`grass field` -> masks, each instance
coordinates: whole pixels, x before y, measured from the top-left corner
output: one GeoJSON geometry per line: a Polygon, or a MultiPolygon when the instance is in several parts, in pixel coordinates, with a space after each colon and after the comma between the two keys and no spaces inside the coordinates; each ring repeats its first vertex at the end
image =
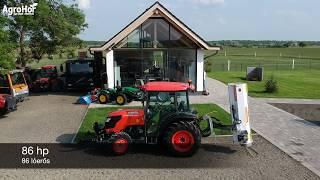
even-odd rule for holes
{"type": "Polygon", "coordinates": [[[27,66],[31,67],[32,68],[38,68],[45,65],[55,65],[59,67],[61,63],[62,65],[67,59],[68,58],[62,59],[60,59],[56,57],[52,60],[47,58],[45,58],[43,59],[38,62],[34,61],[32,62],[27,64],[27,66]]]}
{"type": "Polygon", "coordinates": [[[274,72],[269,71],[265,72],[264,81],[260,82],[248,81],[245,80],[245,72],[233,71],[228,72],[224,71],[215,71],[208,74],[212,78],[219,80],[225,83],[236,82],[244,82],[248,83],[249,96],[260,97],[264,97],[287,98],[299,98],[316,99],[320,99],[320,70],[292,70],[290,71],[272,71],[274,72]],[[276,93],[266,93],[264,90],[265,80],[268,79],[273,74],[279,85],[279,91],[276,93]]]}
{"type": "MultiPolygon", "coordinates": [[[[118,109],[120,107],[110,107],[106,108],[95,108],[89,109],[88,113],[86,115],[78,132],[76,137],[75,142],[79,142],[82,139],[90,138],[94,136],[93,128],[92,127],[94,123],[94,122],[103,123],[104,123],[106,118],[107,114],[118,109]]],[[[193,103],[192,108],[198,111],[198,116],[202,116],[205,114],[210,113],[210,116],[212,116],[216,118],[222,122],[220,123],[227,125],[231,125],[231,121],[229,113],[228,113],[218,106],[214,104],[194,104],[193,103]]],[[[215,133],[218,135],[230,134],[231,130],[227,129],[215,129],[215,133]]],[[[130,107],[133,108],[135,107],[130,107]]]]}
{"type": "MultiPolygon", "coordinates": [[[[227,67],[228,59],[231,63],[230,68],[231,71],[244,71],[247,66],[261,66],[268,70],[292,70],[292,60],[295,59],[295,69],[305,70],[314,69],[320,70],[320,48],[226,48],[219,52],[216,56],[212,56],[206,59],[207,61],[211,62],[211,69],[214,71],[226,71],[227,67]]],[[[206,57],[211,55],[214,52],[208,51],[205,54],[206,57]]]]}

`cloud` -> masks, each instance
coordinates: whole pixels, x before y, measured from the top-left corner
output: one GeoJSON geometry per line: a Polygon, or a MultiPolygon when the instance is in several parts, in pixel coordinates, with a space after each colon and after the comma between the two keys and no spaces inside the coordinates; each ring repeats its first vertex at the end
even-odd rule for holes
{"type": "Polygon", "coordinates": [[[207,5],[211,5],[224,4],[225,0],[191,0],[195,3],[207,5]]]}
{"type": "Polygon", "coordinates": [[[78,0],[78,2],[79,8],[83,9],[87,9],[90,8],[91,2],[91,0],[78,0]]]}

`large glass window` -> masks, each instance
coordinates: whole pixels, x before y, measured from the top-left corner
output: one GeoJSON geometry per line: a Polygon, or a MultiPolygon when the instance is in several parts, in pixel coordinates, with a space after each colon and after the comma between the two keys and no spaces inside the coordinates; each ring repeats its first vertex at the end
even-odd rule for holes
{"type": "Polygon", "coordinates": [[[195,83],[196,75],[196,50],[194,49],[170,49],[169,53],[169,57],[166,66],[167,71],[167,75],[170,81],[187,82],[189,81],[187,80],[192,80],[194,84],[195,83]]]}
{"type": "Polygon", "coordinates": [[[163,48],[192,48],[196,47],[195,43],[194,43],[186,36],[178,31],[175,27],[171,25],[165,20],[161,18],[150,18],[140,26],[132,32],[119,43],[114,47],[119,48],[163,48]]]}
{"type": "Polygon", "coordinates": [[[140,27],[136,29],[125,38],[119,43],[116,46],[116,48],[139,48],[140,46],[140,27]]]}
{"type": "Polygon", "coordinates": [[[115,51],[114,56],[115,64],[114,62],[115,70],[115,85],[127,86],[131,86],[134,85],[136,79],[143,79],[142,72],[143,72],[142,68],[142,64],[143,60],[141,56],[141,51],[139,50],[117,50],[119,51],[115,51]]]}
{"type": "Polygon", "coordinates": [[[115,47],[115,85],[120,85],[125,86],[130,85],[134,85],[136,79],[153,80],[166,80],[182,82],[186,82],[191,79],[195,85],[196,75],[196,51],[197,45],[185,35],[177,28],[164,19],[162,18],[150,18],[142,24],[119,43],[115,47]]]}
{"type": "Polygon", "coordinates": [[[165,20],[161,19],[148,19],[142,26],[142,35],[141,33],[142,47],[145,48],[161,48],[168,47],[169,37],[169,25],[165,20]]]}
{"type": "Polygon", "coordinates": [[[181,33],[171,26],[170,31],[170,47],[178,47],[193,48],[197,46],[187,37],[181,33]]]}

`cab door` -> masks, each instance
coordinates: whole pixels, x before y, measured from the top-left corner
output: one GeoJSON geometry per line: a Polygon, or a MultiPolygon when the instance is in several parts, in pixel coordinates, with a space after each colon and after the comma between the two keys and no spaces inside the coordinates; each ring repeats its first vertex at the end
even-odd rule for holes
{"type": "Polygon", "coordinates": [[[173,92],[149,92],[148,95],[148,100],[146,108],[146,119],[145,123],[146,127],[146,136],[149,137],[158,137],[159,133],[159,126],[164,118],[171,113],[177,111],[176,106],[175,93],[173,92]]]}
{"type": "Polygon", "coordinates": [[[0,94],[12,94],[12,85],[10,81],[10,78],[8,74],[0,74],[0,94]]]}

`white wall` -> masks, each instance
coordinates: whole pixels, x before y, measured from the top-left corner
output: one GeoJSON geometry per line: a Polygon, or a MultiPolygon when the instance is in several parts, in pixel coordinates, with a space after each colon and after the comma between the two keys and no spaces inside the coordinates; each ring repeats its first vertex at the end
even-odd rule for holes
{"type": "Polygon", "coordinates": [[[204,67],[204,51],[202,49],[198,49],[197,52],[197,75],[196,79],[197,77],[197,82],[196,87],[197,87],[196,91],[203,91],[204,77],[203,79],[204,67]]]}
{"type": "Polygon", "coordinates": [[[106,53],[106,69],[108,77],[108,88],[114,88],[114,52],[115,51],[111,50],[106,53]]]}

